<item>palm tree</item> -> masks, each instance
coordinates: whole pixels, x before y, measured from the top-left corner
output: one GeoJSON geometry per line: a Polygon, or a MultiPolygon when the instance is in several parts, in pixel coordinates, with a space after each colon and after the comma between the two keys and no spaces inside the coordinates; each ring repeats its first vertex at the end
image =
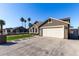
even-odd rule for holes
{"type": "Polygon", "coordinates": [[[5,25],[5,21],[4,20],[0,20],[0,28],[1,26],[0,30],[1,36],[3,33],[3,25],[5,25]]]}
{"type": "Polygon", "coordinates": [[[24,20],[25,26],[26,29],[26,22],[28,21],[24,20]]]}
{"type": "MultiPolygon", "coordinates": [[[[31,18],[30,17],[27,19],[29,23],[30,25],[31,18]]],[[[30,26],[29,25],[29,27],[30,27],[30,26]]]]}
{"type": "Polygon", "coordinates": [[[22,16],[20,20],[22,22],[22,26],[23,26],[24,18],[22,16]]]}
{"type": "Polygon", "coordinates": [[[31,20],[30,16],[28,19],[29,23],[31,20]]]}

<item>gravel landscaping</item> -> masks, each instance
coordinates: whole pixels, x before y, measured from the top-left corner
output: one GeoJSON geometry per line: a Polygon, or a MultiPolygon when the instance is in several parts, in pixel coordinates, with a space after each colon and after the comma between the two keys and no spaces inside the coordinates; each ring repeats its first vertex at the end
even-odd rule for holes
{"type": "Polygon", "coordinates": [[[20,39],[16,41],[9,42],[6,44],[1,44],[0,47],[0,55],[3,56],[77,56],[78,55],[79,57],[79,40],[71,40],[65,39],[51,38],[46,37],[34,36],[34,37],[22,39],[20,39]]]}

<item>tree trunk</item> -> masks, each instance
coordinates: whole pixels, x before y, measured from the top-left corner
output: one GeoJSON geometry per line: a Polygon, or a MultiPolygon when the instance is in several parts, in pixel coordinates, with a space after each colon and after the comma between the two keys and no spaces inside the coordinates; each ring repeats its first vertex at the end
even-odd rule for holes
{"type": "Polygon", "coordinates": [[[23,21],[22,23],[22,28],[23,26],[23,21]]]}
{"type": "Polygon", "coordinates": [[[3,25],[1,25],[1,36],[3,33],[3,25]]]}
{"type": "Polygon", "coordinates": [[[25,24],[25,29],[26,27],[26,22],[25,24]]]}

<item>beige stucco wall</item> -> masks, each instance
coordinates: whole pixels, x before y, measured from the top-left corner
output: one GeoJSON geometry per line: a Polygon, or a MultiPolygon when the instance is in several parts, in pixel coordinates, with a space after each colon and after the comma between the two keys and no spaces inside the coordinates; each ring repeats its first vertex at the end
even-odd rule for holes
{"type": "Polygon", "coordinates": [[[64,39],[68,39],[68,29],[65,28],[64,31],[64,39]]]}
{"type": "Polygon", "coordinates": [[[33,26],[29,28],[29,33],[32,33],[38,34],[39,33],[39,29],[37,24],[34,24],[33,26]],[[33,28],[34,28],[34,32],[33,32],[33,28]],[[37,28],[37,33],[36,31],[37,28]]]}

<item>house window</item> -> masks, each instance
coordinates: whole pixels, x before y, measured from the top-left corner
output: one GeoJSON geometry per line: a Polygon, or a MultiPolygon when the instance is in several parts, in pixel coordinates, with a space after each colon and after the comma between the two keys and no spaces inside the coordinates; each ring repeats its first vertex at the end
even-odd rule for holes
{"type": "Polygon", "coordinates": [[[34,33],[34,29],[33,27],[33,31],[34,33]]]}
{"type": "Polygon", "coordinates": [[[7,31],[8,32],[10,32],[9,28],[7,31]]]}
{"type": "Polygon", "coordinates": [[[37,32],[37,29],[35,29],[35,32],[37,32]]]}

